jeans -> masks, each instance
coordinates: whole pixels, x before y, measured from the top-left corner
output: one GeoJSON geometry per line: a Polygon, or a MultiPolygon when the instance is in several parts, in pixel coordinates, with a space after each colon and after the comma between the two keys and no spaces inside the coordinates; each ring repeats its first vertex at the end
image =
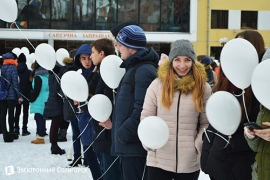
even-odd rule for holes
{"type": "MultiPolygon", "coordinates": [[[[84,150],[84,159],[86,160],[93,177],[93,180],[97,180],[102,175],[101,172],[100,164],[99,164],[96,154],[93,150],[92,145],[91,147],[87,146],[83,146],[84,150]],[[88,150],[85,149],[89,148],[88,149],[88,150]]],[[[100,178],[100,180],[104,179],[102,178],[100,178]]]]}
{"type": "Polygon", "coordinates": [[[45,130],[46,132],[45,127],[45,119],[42,117],[44,116],[38,113],[35,113],[34,118],[36,121],[37,129],[37,133],[40,137],[44,137],[45,135],[45,130]]]}
{"type": "Polygon", "coordinates": [[[71,119],[70,121],[72,129],[72,137],[73,143],[74,159],[75,159],[79,158],[81,155],[81,137],[79,137],[80,133],[80,130],[78,125],[78,121],[75,117],[74,119],[71,119]]]}
{"type": "Polygon", "coordinates": [[[110,167],[110,168],[104,176],[104,180],[122,180],[122,176],[120,166],[120,161],[119,157],[115,162],[113,161],[118,157],[112,156],[108,153],[101,153],[101,155],[102,167],[104,172],[110,167]],[[115,163],[111,166],[111,167],[110,166],[113,162],[115,163]]]}
{"type": "Polygon", "coordinates": [[[121,167],[123,175],[123,179],[126,180],[142,180],[142,176],[144,180],[148,179],[146,164],[146,157],[121,157],[120,161],[121,163],[121,167]]]}
{"type": "Polygon", "coordinates": [[[81,138],[83,146],[89,146],[92,142],[94,135],[94,130],[91,121],[92,119],[89,113],[90,112],[84,111],[86,112],[79,113],[78,116],[79,120],[78,125],[81,133],[81,138]]]}

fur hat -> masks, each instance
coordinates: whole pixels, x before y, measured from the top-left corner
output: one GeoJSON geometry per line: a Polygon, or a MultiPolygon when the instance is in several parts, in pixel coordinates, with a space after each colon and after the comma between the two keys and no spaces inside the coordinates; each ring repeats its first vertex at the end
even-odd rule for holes
{"type": "Polygon", "coordinates": [[[195,61],[196,55],[194,51],[193,46],[189,40],[176,40],[172,45],[169,55],[169,59],[172,64],[173,59],[177,57],[178,56],[188,56],[194,63],[195,61]]]}
{"type": "Polygon", "coordinates": [[[138,26],[134,25],[130,25],[121,29],[116,38],[117,41],[124,46],[128,48],[138,50],[146,48],[146,37],[144,31],[138,26]]]}
{"type": "Polygon", "coordinates": [[[120,30],[126,26],[131,25],[137,25],[137,23],[135,22],[126,22],[119,24],[114,27],[111,29],[110,30],[114,37],[116,38],[116,37],[120,30]]]}
{"type": "Polygon", "coordinates": [[[26,63],[26,55],[25,57],[24,53],[21,53],[18,58],[18,63],[26,63]]]}

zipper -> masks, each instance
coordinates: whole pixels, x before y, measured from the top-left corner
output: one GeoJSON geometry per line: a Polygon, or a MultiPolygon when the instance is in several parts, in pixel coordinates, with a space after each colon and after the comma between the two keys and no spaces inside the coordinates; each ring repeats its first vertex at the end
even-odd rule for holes
{"type": "MultiPolygon", "coordinates": [[[[263,145],[261,155],[261,176],[263,180],[264,178],[264,159],[266,158],[263,158],[263,155],[266,154],[266,141],[262,141],[264,142],[263,145]]],[[[264,109],[262,108],[261,112],[262,110],[262,114],[264,114],[264,109]]],[[[262,120],[262,116],[261,119],[262,120]]],[[[262,121],[261,122],[262,125],[262,121]]]]}
{"type": "Polygon", "coordinates": [[[178,164],[178,134],[179,128],[178,130],[179,118],[179,110],[180,102],[181,92],[179,92],[178,102],[177,109],[177,119],[176,134],[176,172],[177,174],[178,164]]]}

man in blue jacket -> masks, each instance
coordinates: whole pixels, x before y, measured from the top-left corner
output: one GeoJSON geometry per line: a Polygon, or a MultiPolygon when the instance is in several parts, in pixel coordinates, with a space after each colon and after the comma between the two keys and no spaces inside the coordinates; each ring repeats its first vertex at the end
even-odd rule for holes
{"type": "MultiPolygon", "coordinates": [[[[80,103],[75,101],[75,105],[76,104],[80,105],[80,111],[81,111],[78,115],[78,126],[81,134],[81,138],[83,146],[84,152],[84,158],[89,166],[92,175],[94,180],[98,179],[101,175],[101,170],[100,165],[97,159],[96,153],[93,151],[93,147],[89,145],[92,143],[94,129],[93,131],[92,123],[90,121],[91,117],[88,111],[87,105],[83,105],[86,103],[84,102],[80,102],[80,103]]],[[[92,60],[90,56],[92,52],[91,47],[89,44],[84,44],[79,47],[79,48],[76,53],[75,60],[75,65],[82,70],[82,74],[85,78],[85,80],[92,71],[93,71],[94,67],[92,60]]],[[[77,158],[79,157],[74,157],[77,158]]]]}
{"type": "Polygon", "coordinates": [[[137,130],[139,124],[143,104],[146,91],[151,82],[156,78],[156,69],[155,65],[157,66],[159,60],[159,56],[152,48],[148,50],[146,47],[146,38],[145,34],[141,28],[135,25],[130,25],[121,29],[116,38],[118,45],[118,49],[121,55],[121,58],[124,60],[120,67],[125,68],[126,72],[119,85],[117,91],[113,115],[112,136],[112,146],[111,151],[112,155],[119,156],[121,157],[122,172],[124,180],[135,180],[142,179],[147,179],[147,175],[144,172],[146,164],[146,157],[147,153],[144,149],[138,137],[137,130]],[[135,85],[133,90],[132,86],[132,71],[136,65],[146,61],[148,61],[137,68],[135,75],[135,85]]]}

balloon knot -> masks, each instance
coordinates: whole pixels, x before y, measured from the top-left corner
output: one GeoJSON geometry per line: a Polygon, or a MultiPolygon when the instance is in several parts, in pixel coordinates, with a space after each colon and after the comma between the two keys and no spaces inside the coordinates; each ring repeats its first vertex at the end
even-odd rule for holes
{"type": "Polygon", "coordinates": [[[230,139],[233,137],[230,135],[227,137],[230,139]]]}

